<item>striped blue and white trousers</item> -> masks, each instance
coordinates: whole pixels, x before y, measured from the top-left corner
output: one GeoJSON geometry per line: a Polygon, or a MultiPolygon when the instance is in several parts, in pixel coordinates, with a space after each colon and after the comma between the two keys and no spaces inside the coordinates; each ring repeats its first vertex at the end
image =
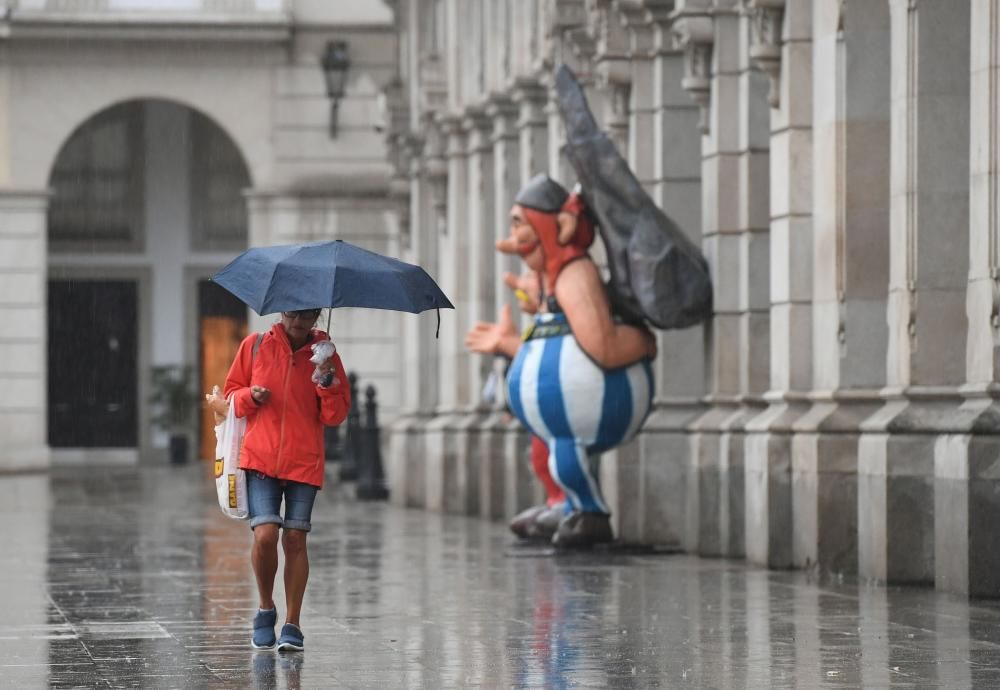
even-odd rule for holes
{"type": "MultiPolygon", "coordinates": [[[[532,433],[546,441],[550,449],[549,464],[550,472],[566,493],[571,508],[579,511],[608,513],[588,457],[616,447],[634,436],[650,411],[653,395],[653,380],[650,360],[644,360],[626,367],[612,370],[603,370],[582,351],[572,333],[529,339],[523,343],[510,367],[507,378],[508,401],[513,412],[532,433]]],[[[553,323],[552,315],[538,315],[538,324],[553,323]]]]}

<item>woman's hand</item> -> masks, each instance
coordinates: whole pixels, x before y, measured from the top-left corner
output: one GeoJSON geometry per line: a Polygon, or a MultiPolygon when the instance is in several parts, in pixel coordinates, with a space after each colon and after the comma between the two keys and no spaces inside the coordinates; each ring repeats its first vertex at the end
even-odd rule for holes
{"type": "Polygon", "coordinates": [[[259,405],[266,403],[270,396],[271,392],[268,388],[254,385],[250,387],[252,400],[259,405]]]}
{"type": "Polygon", "coordinates": [[[228,412],[229,404],[221,394],[219,386],[214,386],[212,393],[205,395],[205,406],[212,411],[214,415],[215,423],[218,424],[224,421],[228,412]]]}
{"type": "Polygon", "coordinates": [[[333,357],[330,357],[318,365],[313,375],[313,381],[322,388],[326,388],[339,383],[333,361],[333,357]]]}

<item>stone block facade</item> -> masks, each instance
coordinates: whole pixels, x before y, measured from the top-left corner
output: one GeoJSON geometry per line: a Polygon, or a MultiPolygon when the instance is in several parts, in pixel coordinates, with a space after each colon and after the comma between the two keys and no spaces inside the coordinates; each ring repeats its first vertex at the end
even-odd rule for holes
{"type": "MultiPolygon", "coordinates": [[[[382,126],[387,96],[395,85],[397,40],[390,8],[378,2],[331,3],[296,0],[94,2],[90,0],[24,0],[0,3],[0,383],[8,393],[0,404],[0,472],[44,469],[72,448],[51,452],[48,335],[52,312],[47,303],[47,287],[55,280],[113,280],[138,284],[138,365],[127,387],[134,389],[136,446],[128,448],[131,461],[156,460],[166,441],[150,432],[151,366],[199,364],[198,286],[247,247],[338,238],[395,256],[409,240],[399,218],[382,126]],[[50,242],[50,203],[54,197],[53,172],[73,137],[122,104],[137,104],[143,111],[140,140],[99,153],[109,160],[136,160],[131,180],[143,180],[142,207],[131,213],[130,246],[85,244],[68,249],[50,242]],[[189,120],[207,119],[233,146],[249,180],[232,194],[247,207],[239,240],[220,248],[200,238],[190,200],[197,184],[189,162],[209,148],[196,146],[189,120]],[[320,60],[328,41],[347,41],[351,64],[338,113],[338,137],[330,136],[331,105],[320,60]]],[[[433,314],[416,324],[393,312],[342,310],[333,317],[334,336],[349,368],[378,387],[383,419],[391,420],[402,404],[408,379],[404,371],[404,328],[433,331],[433,314]]],[[[270,327],[276,315],[259,318],[248,313],[250,331],[270,327]]],[[[95,448],[91,460],[108,461],[107,448],[95,448]]]]}

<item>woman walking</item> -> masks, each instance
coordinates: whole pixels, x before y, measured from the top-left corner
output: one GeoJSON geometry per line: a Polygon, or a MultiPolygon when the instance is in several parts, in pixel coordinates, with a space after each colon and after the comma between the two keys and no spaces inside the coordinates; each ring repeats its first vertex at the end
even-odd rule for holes
{"type": "Polygon", "coordinates": [[[250,522],[254,535],[251,559],[259,594],[259,608],[254,618],[251,644],[255,649],[304,650],[304,636],[300,623],[301,608],[309,573],[306,537],[311,528],[311,513],[317,491],[322,487],[324,474],[323,427],[339,425],[346,417],[351,404],[349,387],[341,358],[335,353],[319,365],[319,376],[314,376],[312,345],[329,339],[326,333],[313,328],[320,314],[320,308],[283,312],[281,319],[264,335],[252,334],[243,340],[225,382],[224,395],[235,407],[235,415],[246,418],[247,426],[239,466],[246,471],[250,522]],[[278,562],[279,529],[285,558],[284,578],[286,597],[285,623],[276,639],[277,609],[272,597],[278,562]]]}

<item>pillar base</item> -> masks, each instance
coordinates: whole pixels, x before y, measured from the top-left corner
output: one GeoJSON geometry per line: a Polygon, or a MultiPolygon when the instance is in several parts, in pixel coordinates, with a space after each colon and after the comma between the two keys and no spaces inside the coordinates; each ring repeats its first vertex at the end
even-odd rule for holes
{"type": "Polygon", "coordinates": [[[658,405],[646,422],[639,436],[640,486],[638,506],[637,540],[644,544],[680,549],[684,538],[686,517],[686,474],[689,466],[692,449],[691,439],[686,430],[689,424],[706,411],[696,401],[658,405]]]}
{"type": "Polygon", "coordinates": [[[1000,420],[1000,401],[988,398],[968,399],[958,411],[957,426],[965,432],[940,436],[935,445],[934,462],[934,586],[941,590],[978,597],[1000,598],[1000,532],[996,527],[1000,522],[1000,420]]]}
{"type": "Polygon", "coordinates": [[[771,568],[790,568],[793,564],[792,425],[809,409],[804,400],[779,397],[772,400],[769,407],[746,424],[745,471],[745,529],[746,557],[750,562],[771,568]]]}
{"type": "Polygon", "coordinates": [[[442,512],[446,511],[446,497],[452,496],[458,487],[458,468],[459,460],[456,453],[454,427],[464,419],[458,414],[440,413],[425,426],[424,441],[424,487],[422,507],[428,510],[442,512]]]}
{"type": "Polygon", "coordinates": [[[684,545],[685,550],[704,556],[742,557],[745,553],[744,520],[744,424],[753,415],[748,409],[729,404],[714,404],[711,408],[691,425],[692,445],[688,475],[688,498],[684,545]]]}
{"type": "Polygon", "coordinates": [[[507,426],[504,419],[505,413],[498,411],[493,411],[483,418],[477,429],[478,442],[471,448],[472,456],[471,460],[478,463],[478,507],[480,516],[490,520],[499,520],[504,517],[505,499],[505,464],[504,451],[507,426]]]}
{"type": "Polygon", "coordinates": [[[888,402],[863,423],[858,454],[858,505],[859,575],[863,578],[893,584],[932,584],[935,577],[934,514],[935,448],[939,436],[955,432],[961,400],[956,391],[928,393],[913,388],[903,392],[893,391],[885,396],[888,402]]]}
{"type": "Polygon", "coordinates": [[[6,448],[0,455],[0,474],[11,473],[40,472],[48,471],[52,465],[52,451],[47,445],[37,445],[24,447],[6,448]]]}
{"type": "Polygon", "coordinates": [[[390,502],[401,507],[418,508],[425,508],[426,498],[425,480],[427,471],[424,452],[426,427],[433,418],[419,415],[408,415],[397,418],[387,429],[388,437],[388,451],[386,461],[387,482],[390,494],[390,502]]]}
{"type": "Polygon", "coordinates": [[[505,420],[503,435],[503,448],[504,504],[503,519],[509,520],[528,507],[541,504],[545,501],[543,488],[533,473],[530,457],[531,449],[531,435],[515,418],[511,417],[505,420]]]}
{"type": "Polygon", "coordinates": [[[793,567],[815,569],[824,574],[856,575],[858,570],[858,448],[861,423],[881,407],[882,403],[875,391],[849,391],[816,398],[811,409],[792,426],[795,432],[792,449],[793,503],[793,567]]]}

